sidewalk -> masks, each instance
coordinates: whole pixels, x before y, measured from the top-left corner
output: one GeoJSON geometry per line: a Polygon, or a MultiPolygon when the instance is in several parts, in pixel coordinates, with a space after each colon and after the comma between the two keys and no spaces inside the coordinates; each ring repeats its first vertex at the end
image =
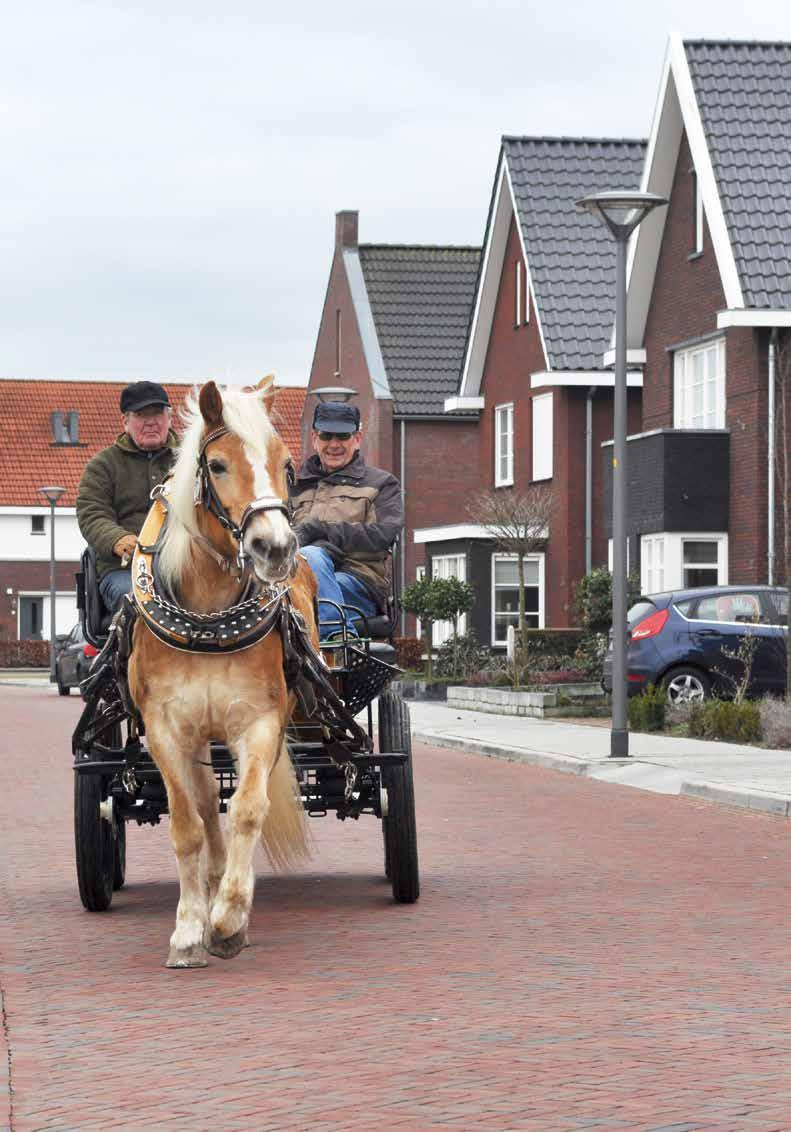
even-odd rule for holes
{"type": "Polygon", "coordinates": [[[791,750],[770,750],[744,745],[635,733],[629,734],[630,759],[609,759],[610,725],[581,724],[566,720],[543,720],[451,709],[444,704],[409,700],[413,740],[533,764],[601,780],[667,794],[682,794],[791,818],[791,750]]]}

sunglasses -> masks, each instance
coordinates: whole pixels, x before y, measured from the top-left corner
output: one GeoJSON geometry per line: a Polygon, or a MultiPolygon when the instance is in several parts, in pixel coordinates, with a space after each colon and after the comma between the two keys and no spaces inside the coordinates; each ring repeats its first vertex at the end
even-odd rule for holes
{"type": "Polygon", "coordinates": [[[337,432],[317,431],[318,438],[323,442],[328,442],[334,440],[345,442],[351,439],[354,434],[350,432],[337,432]]]}

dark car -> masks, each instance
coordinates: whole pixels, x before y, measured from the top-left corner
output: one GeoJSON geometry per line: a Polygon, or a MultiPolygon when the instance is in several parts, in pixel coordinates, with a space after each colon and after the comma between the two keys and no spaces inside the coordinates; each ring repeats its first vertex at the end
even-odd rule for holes
{"type": "Polygon", "coordinates": [[[72,687],[78,687],[80,683],[88,674],[93,658],[97,653],[97,649],[86,641],[79,624],[76,624],[67,635],[59,639],[56,645],[55,672],[58,691],[61,696],[69,695],[72,687]]]}
{"type": "MultiPolygon", "coordinates": [[[[669,703],[703,700],[714,693],[728,697],[745,674],[745,662],[735,656],[748,633],[756,639],[748,691],[751,696],[786,693],[786,642],[788,619],[788,589],[777,587],[744,585],[692,588],[640,597],[628,611],[627,677],[629,696],[642,692],[649,685],[665,685],[669,703]]],[[[612,691],[612,633],[604,663],[602,684],[607,692],[612,691]]]]}

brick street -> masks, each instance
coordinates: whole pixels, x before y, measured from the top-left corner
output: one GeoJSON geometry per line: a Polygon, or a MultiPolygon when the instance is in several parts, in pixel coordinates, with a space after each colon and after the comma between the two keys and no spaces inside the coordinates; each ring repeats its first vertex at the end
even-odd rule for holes
{"type": "Polygon", "coordinates": [[[166,827],[129,827],[127,884],[107,914],[87,914],[80,905],[74,870],[70,733],[82,703],[41,689],[1,687],[0,692],[0,949],[5,1050],[0,1054],[0,1125],[15,1129],[381,1129],[612,1130],[791,1129],[791,928],[787,912],[789,834],[786,820],[605,784],[566,774],[420,745],[414,751],[423,893],[415,906],[396,906],[383,875],[380,825],[372,818],[341,824],[331,817],[312,822],[317,848],[311,865],[294,875],[272,876],[260,858],[249,949],[228,963],[215,958],[205,970],[174,972],[163,968],[177,900],[176,872],[166,827]]]}

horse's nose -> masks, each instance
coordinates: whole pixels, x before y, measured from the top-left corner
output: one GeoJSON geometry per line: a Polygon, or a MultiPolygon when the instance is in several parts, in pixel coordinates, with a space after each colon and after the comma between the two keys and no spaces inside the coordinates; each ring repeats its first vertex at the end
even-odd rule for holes
{"type": "Polygon", "coordinates": [[[274,542],[261,536],[254,536],[249,543],[249,550],[252,555],[269,564],[272,568],[276,569],[295,556],[297,548],[297,541],[293,532],[289,531],[285,542],[274,542]]]}

